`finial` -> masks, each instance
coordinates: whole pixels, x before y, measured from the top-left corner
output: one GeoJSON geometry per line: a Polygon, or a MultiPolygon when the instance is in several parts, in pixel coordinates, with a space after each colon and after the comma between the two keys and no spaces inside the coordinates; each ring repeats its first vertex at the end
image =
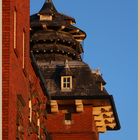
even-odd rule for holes
{"type": "Polygon", "coordinates": [[[95,73],[97,75],[101,75],[100,68],[98,68],[93,70],[92,69],[92,73],[95,73]]]}
{"type": "Polygon", "coordinates": [[[65,68],[69,69],[69,67],[68,60],[66,58],[65,64],[65,68]]]}

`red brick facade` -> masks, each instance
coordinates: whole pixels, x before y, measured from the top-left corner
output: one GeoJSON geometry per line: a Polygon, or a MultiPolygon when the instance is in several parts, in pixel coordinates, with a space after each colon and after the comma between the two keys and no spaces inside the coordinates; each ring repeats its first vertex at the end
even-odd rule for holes
{"type": "Polygon", "coordinates": [[[3,13],[2,18],[3,31],[2,32],[3,37],[2,38],[2,45],[3,43],[2,50],[2,89],[3,93],[2,98],[2,125],[3,129],[2,131],[3,135],[3,139],[8,139],[8,134],[9,130],[8,132],[9,112],[9,77],[10,61],[10,54],[9,56],[10,52],[10,0],[5,0],[4,2],[3,0],[2,9],[3,13]]]}
{"type": "MultiPolygon", "coordinates": [[[[2,45],[3,43],[2,50],[2,76],[3,74],[2,81],[2,136],[3,140],[24,139],[29,140],[38,138],[41,134],[37,134],[41,132],[41,127],[39,132],[37,124],[37,119],[40,118],[40,124],[44,123],[45,119],[44,114],[46,99],[44,95],[40,86],[38,77],[36,77],[29,58],[29,0],[23,0],[25,1],[17,0],[3,0],[2,3],[2,45]],[[16,11],[16,48],[14,48],[14,11],[16,11]],[[32,101],[32,123],[29,122],[30,109],[29,108],[29,102],[30,98],[32,101]],[[35,112],[39,112],[37,117],[35,112]],[[38,102],[33,102],[34,99],[38,102]],[[23,60],[24,62],[24,69],[23,66],[23,60]],[[23,49],[23,44],[24,46],[24,52],[23,49]],[[24,32],[24,37],[22,36],[24,32]],[[35,111],[33,110],[35,107],[35,111]]],[[[42,135],[43,137],[43,131],[42,135]]]]}
{"type": "Polygon", "coordinates": [[[98,140],[98,133],[96,129],[96,127],[94,123],[94,119],[92,113],[92,106],[85,106],[84,108],[84,112],[76,113],[72,113],[72,124],[70,125],[66,125],[64,122],[65,118],[65,114],[64,113],[60,111],[59,113],[55,114],[48,114],[47,125],[48,131],[49,131],[51,136],[53,140],[94,140],[98,140]]]}

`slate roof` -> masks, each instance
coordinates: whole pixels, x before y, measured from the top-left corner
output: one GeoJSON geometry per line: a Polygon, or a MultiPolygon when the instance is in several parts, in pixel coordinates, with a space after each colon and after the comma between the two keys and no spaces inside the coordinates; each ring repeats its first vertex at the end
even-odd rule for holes
{"type": "MultiPolygon", "coordinates": [[[[35,14],[30,17],[30,25],[31,29],[30,34],[30,40],[31,44],[30,45],[31,50],[35,52],[39,52],[42,57],[43,60],[46,56],[42,56],[42,52],[46,52],[47,58],[49,57],[48,61],[50,61],[50,59],[54,60],[58,59],[60,60],[64,58],[64,59],[73,60],[82,60],[81,54],[83,53],[83,49],[81,43],[77,41],[79,39],[84,40],[85,36],[86,38],[86,33],[80,29],[72,25],[72,23],[75,23],[75,19],[69,16],[59,13],[56,9],[52,1],[50,0],[46,0],[46,1],[43,6],[39,12],[35,14]],[[46,16],[51,16],[51,18],[49,21],[49,17],[44,20],[41,20],[41,15],[46,16]],[[55,54],[52,53],[48,50],[52,50],[55,54]]],[[[38,56],[38,55],[39,54],[35,55],[38,56]]]]}
{"type": "MultiPolygon", "coordinates": [[[[62,61],[59,63],[58,61],[57,63],[53,61],[53,62],[48,63],[44,63],[38,62],[38,64],[42,72],[44,77],[45,77],[48,89],[52,97],[53,96],[91,96],[96,95],[94,96],[108,95],[107,90],[106,92],[105,87],[103,91],[102,92],[98,85],[98,80],[96,77],[96,75],[92,74],[92,73],[88,65],[82,62],[83,63],[79,63],[79,61],[68,61],[69,65],[69,70],[65,68],[65,62],[62,63],[62,61]],[[72,91],[68,92],[62,92],[61,89],[61,76],[63,75],[64,71],[68,71],[71,72],[65,75],[71,75],[73,80],[73,87],[72,91]]],[[[103,79],[102,77],[102,81],[104,81],[103,79]]]]}
{"type": "MultiPolygon", "coordinates": [[[[31,25],[32,23],[32,22],[37,23],[39,20],[39,15],[49,15],[53,16],[53,22],[51,20],[51,23],[54,23],[56,21],[57,21],[56,24],[56,25],[60,23],[61,23],[62,26],[62,23],[65,24],[67,23],[66,20],[70,20],[74,23],[75,23],[75,19],[71,17],[64,14],[58,12],[55,7],[52,1],[46,1],[43,6],[39,12],[33,15],[32,15],[30,19],[31,19],[31,25]]],[[[47,23],[46,20],[45,22],[47,23]]]]}
{"type": "Polygon", "coordinates": [[[38,13],[31,16],[31,49],[34,54],[35,58],[40,69],[43,75],[44,79],[46,79],[46,84],[51,95],[52,96],[93,96],[93,95],[97,96],[104,95],[108,95],[107,91],[105,89],[101,92],[100,84],[101,82],[104,86],[106,83],[100,74],[93,73],[88,65],[82,61],[80,54],[83,53],[83,49],[81,44],[74,38],[73,33],[73,31],[79,31],[74,33],[78,35],[78,34],[82,33],[86,35],[85,32],[74,26],[68,22],[66,21],[69,20],[75,22],[75,19],[72,18],[63,14],[60,14],[56,9],[52,1],[50,0],[46,0],[46,1],[41,9],[38,13]],[[71,75],[73,80],[72,83],[72,91],[68,92],[62,92],[61,89],[61,76],[64,75],[71,75]],[[52,16],[52,20],[40,20],[40,15],[48,15],[52,16]],[[68,61],[69,68],[66,68],[65,66],[66,58],[68,61]],[[64,24],[64,28],[65,29],[61,30],[60,29],[64,24]],[[46,29],[45,27],[46,24],[46,29]]]}

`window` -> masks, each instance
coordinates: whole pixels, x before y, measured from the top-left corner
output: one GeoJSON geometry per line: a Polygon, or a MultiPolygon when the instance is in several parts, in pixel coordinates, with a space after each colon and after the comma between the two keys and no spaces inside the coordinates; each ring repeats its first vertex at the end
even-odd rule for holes
{"type": "Polygon", "coordinates": [[[71,91],[72,87],[72,76],[62,76],[61,79],[61,90],[66,91],[71,91]]]}
{"type": "Polygon", "coordinates": [[[65,125],[71,125],[72,123],[72,114],[70,113],[66,113],[65,116],[65,125]]]}
{"type": "Polygon", "coordinates": [[[17,26],[17,12],[18,11],[14,10],[14,49],[16,49],[16,40],[17,42],[16,38],[17,26]]]}

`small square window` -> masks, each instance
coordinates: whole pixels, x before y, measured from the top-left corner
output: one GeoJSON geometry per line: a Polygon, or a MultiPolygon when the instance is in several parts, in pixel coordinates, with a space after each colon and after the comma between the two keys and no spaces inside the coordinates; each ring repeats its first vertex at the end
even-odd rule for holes
{"type": "Polygon", "coordinates": [[[61,79],[61,90],[64,91],[71,91],[72,87],[72,76],[62,76],[61,79]]]}

